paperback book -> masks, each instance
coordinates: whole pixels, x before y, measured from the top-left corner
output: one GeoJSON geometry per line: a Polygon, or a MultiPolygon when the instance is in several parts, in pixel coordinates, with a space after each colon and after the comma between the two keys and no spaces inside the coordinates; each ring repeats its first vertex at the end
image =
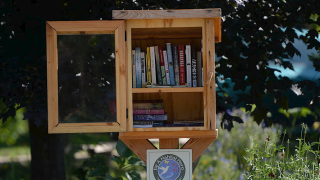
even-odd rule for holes
{"type": "Polygon", "coordinates": [[[145,69],[146,65],[145,56],[145,52],[141,52],[141,75],[142,87],[145,88],[146,86],[146,75],[145,71],[146,73],[145,69]]]}
{"type": "Polygon", "coordinates": [[[155,54],[156,64],[157,80],[158,84],[162,84],[162,80],[161,76],[162,78],[161,71],[160,58],[159,54],[159,50],[158,46],[155,46],[155,54]]]}
{"type": "Polygon", "coordinates": [[[169,68],[167,56],[167,51],[165,50],[163,50],[163,55],[165,67],[166,76],[166,80],[167,84],[170,84],[170,81],[169,68]]]}
{"type": "Polygon", "coordinates": [[[156,67],[155,58],[155,49],[154,47],[150,47],[150,51],[151,67],[151,72],[152,84],[157,84],[156,77],[156,69],[155,65],[156,67]]]}
{"type": "Polygon", "coordinates": [[[135,61],[136,63],[135,54],[135,50],[132,50],[132,75],[133,73],[132,78],[132,88],[136,88],[136,66],[135,61]]]}
{"type": "Polygon", "coordinates": [[[175,80],[174,75],[175,73],[173,65],[173,59],[172,54],[171,43],[166,43],[167,49],[168,64],[169,68],[170,79],[170,83],[167,84],[175,85],[175,80]]]}
{"type": "Polygon", "coordinates": [[[167,114],[153,115],[148,114],[142,115],[138,114],[134,114],[133,117],[134,122],[136,120],[143,120],[154,121],[167,120],[167,114]]]}
{"type": "Polygon", "coordinates": [[[164,114],[164,109],[133,109],[133,114],[164,114]]]}
{"type": "Polygon", "coordinates": [[[134,100],[133,103],[133,109],[163,109],[163,101],[161,100],[134,100]]]}
{"type": "Polygon", "coordinates": [[[179,66],[180,70],[179,68],[180,72],[180,85],[185,85],[185,59],[184,54],[185,54],[184,50],[184,46],[183,45],[179,45],[178,47],[179,55],[179,66]]]}
{"type": "Polygon", "coordinates": [[[186,73],[187,85],[188,87],[192,87],[191,72],[191,45],[186,45],[186,51],[185,49],[186,57],[186,73]]]}
{"type": "Polygon", "coordinates": [[[162,46],[158,46],[159,52],[160,62],[161,70],[161,74],[162,84],[167,84],[166,78],[166,74],[164,61],[163,54],[162,46]]]}
{"type": "Polygon", "coordinates": [[[194,46],[192,46],[191,49],[191,59],[192,67],[191,65],[192,71],[192,87],[197,87],[197,65],[196,54],[196,50],[194,46]]]}
{"type": "Polygon", "coordinates": [[[173,49],[173,57],[174,65],[175,81],[175,85],[180,85],[179,70],[179,59],[178,50],[178,46],[173,46],[172,51],[173,49]]]}
{"type": "Polygon", "coordinates": [[[136,47],[135,49],[136,63],[136,84],[137,88],[141,88],[142,87],[141,74],[141,51],[140,47],[136,47]]]}

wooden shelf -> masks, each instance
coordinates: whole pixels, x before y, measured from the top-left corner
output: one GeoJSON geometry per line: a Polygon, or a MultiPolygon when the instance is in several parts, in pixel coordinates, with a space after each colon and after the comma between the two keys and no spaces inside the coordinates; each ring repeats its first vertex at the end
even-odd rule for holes
{"type": "Polygon", "coordinates": [[[184,88],[184,87],[182,88],[132,88],[132,93],[151,93],[168,92],[203,92],[203,87],[188,87],[184,88]]]}
{"type": "Polygon", "coordinates": [[[161,127],[145,128],[133,128],[133,131],[138,132],[138,131],[141,132],[145,131],[152,132],[152,131],[157,132],[162,131],[160,132],[167,131],[192,131],[193,134],[193,131],[197,131],[208,130],[203,126],[183,126],[185,127],[179,126],[181,127],[161,127]]]}
{"type": "Polygon", "coordinates": [[[174,131],[150,132],[121,132],[119,135],[119,139],[155,139],[174,138],[217,138],[218,134],[218,130],[217,129],[215,130],[209,130],[189,131],[174,131]]]}

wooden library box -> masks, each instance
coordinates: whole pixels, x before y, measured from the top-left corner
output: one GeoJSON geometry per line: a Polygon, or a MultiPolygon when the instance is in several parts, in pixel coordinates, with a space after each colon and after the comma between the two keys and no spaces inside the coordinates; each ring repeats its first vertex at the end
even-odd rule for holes
{"type": "Polygon", "coordinates": [[[47,21],[47,28],[48,123],[48,133],[79,133],[102,132],[121,132],[121,138],[136,138],[146,139],[146,133],[148,138],[203,137],[210,137],[217,136],[215,113],[216,113],[215,96],[215,43],[221,41],[221,9],[184,9],[180,10],[113,10],[113,20],[87,21],[47,21]]]}

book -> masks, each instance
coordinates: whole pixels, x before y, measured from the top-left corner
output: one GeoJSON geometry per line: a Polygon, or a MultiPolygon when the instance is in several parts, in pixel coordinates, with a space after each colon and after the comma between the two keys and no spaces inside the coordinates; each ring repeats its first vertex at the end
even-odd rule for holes
{"type": "Polygon", "coordinates": [[[174,121],[174,124],[202,124],[205,122],[202,120],[189,121],[191,120],[187,121],[174,121]]]}
{"type": "Polygon", "coordinates": [[[165,50],[163,50],[163,55],[165,67],[166,77],[166,81],[167,83],[165,84],[170,84],[170,81],[169,68],[167,56],[167,51],[165,50]]]}
{"type": "Polygon", "coordinates": [[[140,47],[136,47],[135,49],[136,63],[136,86],[137,88],[141,88],[142,87],[141,74],[141,51],[140,47]]]}
{"type": "Polygon", "coordinates": [[[150,51],[151,67],[151,72],[152,84],[157,84],[156,77],[156,69],[155,65],[156,67],[155,60],[155,49],[152,45],[152,47],[150,47],[150,51]]]}
{"type": "Polygon", "coordinates": [[[136,64],[135,61],[136,63],[135,54],[135,50],[132,50],[132,88],[136,88],[136,64]]]}
{"type": "Polygon", "coordinates": [[[145,52],[141,52],[141,79],[142,87],[145,88],[146,86],[146,73],[145,69],[146,65],[145,56],[145,52]]]}
{"type": "Polygon", "coordinates": [[[188,87],[192,87],[191,74],[191,45],[186,45],[185,53],[186,55],[186,79],[187,85],[188,87]]]}
{"type": "Polygon", "coordinates": [[[142,121],[136,120],[138,121],[133,121],[133,125],[153,125],[153,121],[142,121]]]}
{"type": "Polygon", "coordinates": [[[147,80],[146,84],[148,85],[151,84],[151,68],[150,53],[150,49],[151,48],[147,47],[147,58],[146,56],[147,64],[147,80]]]}
{"type": "Polygon", "coordinates": [[[175,73],[173,65],[173,59],[172,52],[171,43],[166,43],[167,49],[168,64],[169,68],[170,82],[171,85],[175,85],[175,79],[174,75],[175,73]]]}
{"type": "Polygon", "coordinates": [[[202,67],[201,63],[202,64],[201,60],[202,62],[202,57],[201,57],[202,55],[200,51],[198,51],[197,54],[197,86],[200,87],[202,86],[202,69],[201,65],[202,67]]]}
{"type": "Polygon", "coordinates": [[[159,50],[158,46],[155,46],[155,52],[156,66],[157,80],[158,84],[162,84],[162,78],[161,78],[162,76],[161,71],[160,58],[159,54],[159,50]]]}
{"type": "Polygon", "coordinates": [[[153,122],[153,127],[163,127],[164,125],[164,121],[150,121],[153,122]]]}
{"type": "Polygon", "coordinates": [[[134,100],[133,103],[133,109],[163,109],[163,100],[134,100]]]}
{"type": "Polygon", "coordinates": [[[167,114],[153,115],[148,114],[144,115],[137,114],[133,115],[133,119],[134,121],[137,120],[141,120],[154,121],[167,120],[167,114]]]}
{"type": "Polygon", "coordinates": [[[133,125],[133,128],[151,128],[154,126],[152,125],[133,125]]]}
{"type": "Polygon", "coordinates": [[[180,85],[185,85],[185,59],[184,55],[185,55],[184,51],[184,47],[183,45],[179,45],[178,47],[179,55],[179,66],[180,70],[179,68],[180,72],[180,85]]]}
{"type": "Polygon", "coordinates": [[[147,85],[147,88],[184,88],[188,86],[185,85],[165,85],[161,84],[163,85],[159,85],[155,84],[157,85],[147,85]]]}
{"type": "Polygon", "coordinates": [[[202,123],[198,124],[165,124],[166,127],[179,127],[192,126],[190,127],[195,126],[204,126],[204,124],[202,123]]]}
{"type": "Polygon", "coordinates": [[[178,46],[173,46],[172,51],[173,49],[173,59],[174,65],[175,81],[175,85],[180,85],[179,68],[179,59],[178,50],[178,46]]]}
{"type": "Polygon", "coordinates": [[[192,87],[197,87],[197,65],[196,54],[196,50],[195,46],[191,46],[191,61],[192,65],[191,63],[192,79],[192,87]]]}
{"type": "Polygon", "coordinates": [[[161,70],[161,74],[162,84],[167,84],[166,77],[165,66],[164,62],[163,53],[162,46],[158,46],[159,52],[160,62],[161,70]]]}
{"type": "Polygon", "coordinates": [[[133,114],[164,114],[164,109],[133,109],[133,114]]]}

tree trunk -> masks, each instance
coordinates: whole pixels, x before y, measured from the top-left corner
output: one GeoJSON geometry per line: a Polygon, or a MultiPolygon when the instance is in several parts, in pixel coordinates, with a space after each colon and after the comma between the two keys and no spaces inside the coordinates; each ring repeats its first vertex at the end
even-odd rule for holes
{"type": "Polygon", "coordinates": [[[31,149],[31,180],[64,180],[66,179],[64,159],[64,150],[63,135],[57,134],[48,134],[48,126],[47,121],[41,123],[41,126],[38,128],[33,122],[29,120],[29,129],[31,149]]]}

